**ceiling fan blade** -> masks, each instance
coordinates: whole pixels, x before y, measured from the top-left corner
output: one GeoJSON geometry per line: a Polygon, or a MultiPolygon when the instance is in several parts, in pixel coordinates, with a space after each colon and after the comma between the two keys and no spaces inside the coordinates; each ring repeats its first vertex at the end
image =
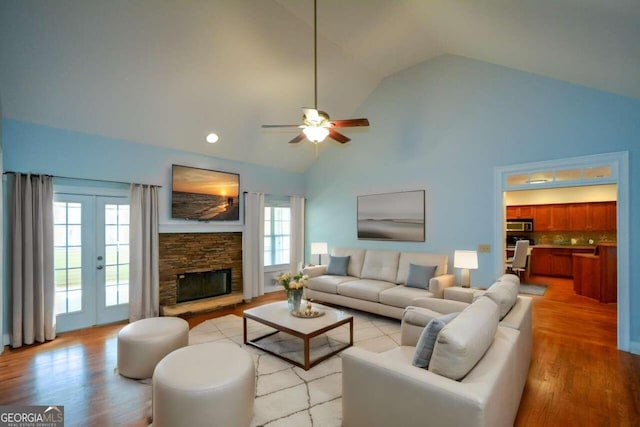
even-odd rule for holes
{"type": "Polygon", "coordinates": [[[296,127],[300,127],[300,125],[263,125],[260,127],[265,128],[287,128],[296,127]]]}
{"type": "Polygon", "coordinates": [[[360,118],[358,119],[333,120],[332,119],[331,123],[333,127],[352,127],[365,126],[369,126],[369,122],[368,119],[364,118],[360,118]]]}
{"type": "Polygon", "coordinates": [[[288,142],[291,144],[298,143],[302,141],[306,137],[304,133],[301,133],[295,137],[291,140],[288,142]]]}
{"type": "Polygon", "coordinates": [[[351,139],[344,135],[331,128],[329,128],[329,137],[337,141],[338,142],[343,144],[349,142],[351,139]]]}

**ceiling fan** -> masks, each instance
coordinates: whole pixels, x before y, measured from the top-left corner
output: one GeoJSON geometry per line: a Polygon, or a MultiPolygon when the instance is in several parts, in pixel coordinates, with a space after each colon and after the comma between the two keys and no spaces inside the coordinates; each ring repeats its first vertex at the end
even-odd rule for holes
{"type": "Polygon", "coordinates": [[[343,144],[349,142],[351,139],[336,130],[336,128],[370,126],[367,118],[335,120],[331,120],[329,114],[323,111],[318,110],[317,105],[317,0],[314,0],[314,108],[303,108],[302,125],[262,125],[262,128],[298,128],[303,129],[301,133],[288,142],[291,143],[298,143],[306,138],[315,144],[322,142],[327,136],[336,141],[343,144]]]}

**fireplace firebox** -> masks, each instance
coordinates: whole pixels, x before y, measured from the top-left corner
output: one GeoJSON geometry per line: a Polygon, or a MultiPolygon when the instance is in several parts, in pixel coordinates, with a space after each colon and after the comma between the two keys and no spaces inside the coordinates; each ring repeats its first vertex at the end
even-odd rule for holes
{"type": "Polygon", "coordinates": [[[177,275],[177,303],[218,296],[232,293],[232,278],[231,269],[220,269],[222,270],[207,271],[189,272],[177,275]]]}

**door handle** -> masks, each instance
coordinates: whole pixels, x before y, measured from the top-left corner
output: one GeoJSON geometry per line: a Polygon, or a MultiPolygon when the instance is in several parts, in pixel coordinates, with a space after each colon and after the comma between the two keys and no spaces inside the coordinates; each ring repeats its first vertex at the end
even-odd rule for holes
{"type": "Polygon", "coordinates": [[[102,265],[98,265],[96,268],[99,270],[102,270],[104,267],[102,265]]]}

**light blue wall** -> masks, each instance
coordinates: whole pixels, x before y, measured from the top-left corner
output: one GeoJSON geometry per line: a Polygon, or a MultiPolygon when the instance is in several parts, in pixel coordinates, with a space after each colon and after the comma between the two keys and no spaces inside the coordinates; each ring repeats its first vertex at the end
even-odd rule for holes
{"type": "MultiPolygon", "coordinates": [[[[324,151],[307,175],[307,241],[327,241],[330,248],[346,246],[446,253],[450,256],[449,271],[453,272],[452,261],[454,249],[475,249],[479,243],[492,243],[496,224],[494,209],[494,167],[618,151],[629,151],[630,181],[631,336],[633,341],[640,341],[640,266],[637,262],[640,236],[640,169],[636,164],[640,150],[640,101],[610,94],[486,63],[455,56],[443,56],[416,66],[385,79],[354,116],[370,118],[371,126],[366,132],[348,133],[354,139],[348,145],[324,151]],[[427,208],[426,243],[395,243],[356,240],[356,199],[358,195],[425,188],[427,208]]],[[[493,282],[493,254],[479,254],[479,269],[472,272],[472,285],[487,285],[493,282]]]]}
{"type": "Polygon", "coordinates": [[[304,176],[258,165],[221,159],[178,150],[174,150],[38,125],[5,119],[3,125],[4,157],[4,171],[43,173],[58,176],[162,185],[159,194],[160,224],[173,229],[184,227],[200,231],[227,229],[227,225],[170,219],[171,193],[171,164],[177,164],[240,174],[240,191],[256,191],[278,195],[304,194],[304,176]]]}
{"type": "MultiPolygon", "coordinates": [[[[175,164],[240,173],[240,191],[256,191],[279,195],[304,195],[304,175],[286,172],[272,168],[200,155],[178,150],[165,149],[141,144],[11,120],[2,119],[3,166],[5,171],[41,173],[57,176],[163,185],[159,192],[159,216],[161,231],[207,232],[212,231],[242,231],[242,222],[214,223],[170,219],[171,194],[171,165],[175,164]]],[[[7,325],[8,305],[5,279],[4,294],[5,298],[0,315],[4,320],[5,334],[7,325]]],[[[74,182],[67,180],[56,180],[68,185],[74,182]]],[[[98,184],[86,182],[85,186],[94,186],[98,184]]],[[[103,186],[114,188],[110,183],[103,186]]],[[[5,236],[8,234],[5,226],[5,236]]]]}

